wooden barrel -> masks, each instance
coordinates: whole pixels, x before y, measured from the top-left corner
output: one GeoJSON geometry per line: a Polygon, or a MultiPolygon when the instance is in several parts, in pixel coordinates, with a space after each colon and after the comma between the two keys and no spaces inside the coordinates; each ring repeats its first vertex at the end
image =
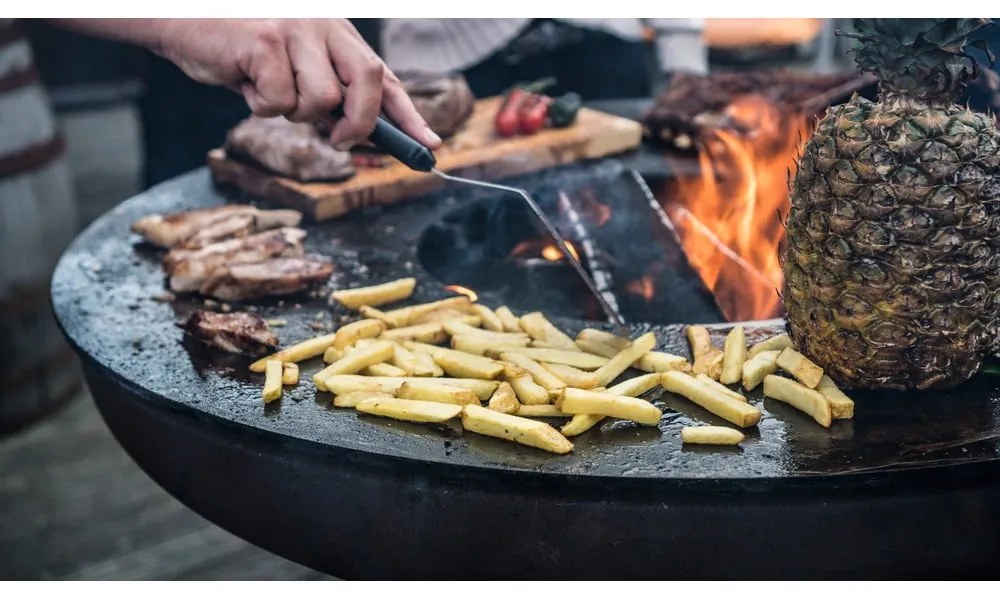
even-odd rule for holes
{"type": "Polygon", "coordinates": [[[8,432],[37,420],[78,391],[82,381],[77,361],[56,325],[50,305],[49,284],[52,272],[62,252],[75,235],[77,225],[76,208],[69,170],[63,157],[64,146],[35,67],[29,43],[14,21],[0,19],[0,433],[8,432]]]}

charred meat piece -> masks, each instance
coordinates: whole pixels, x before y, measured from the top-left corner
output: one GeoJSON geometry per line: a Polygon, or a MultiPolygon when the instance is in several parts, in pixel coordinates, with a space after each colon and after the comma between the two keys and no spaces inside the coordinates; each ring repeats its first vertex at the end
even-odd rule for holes
{"type": "Polygon", "coordinates": [[[263,210],[247,205],[225,205],[204,209],[199,209],[166,215],[154,214],[142,218],[133,223],[132,230],[141,235],[149,242],[161,247],[170,248],[181,245],[188,247],[195,248],[224,239],[279,227],[295,227],[302,221],[302,213],[292,210],[263,210]]]}
{"type": "Polygon", "coordinates": [[[327,281],[333,271],[333,265],[327,258],[307,256],[273,258],[259,263],[228,265],[216,269],[200,289],[200,293],[225,301],[239,301],[261,297],[293,294],[327,281]]]}
{"type": "Polygon", "coordinates": [[[433,131],[443,138],[453,135],[472,115],[475,99],[465,78],[460,74],[440,74],[410,71],[397,74],[405,89],[410,96],[416,109],[427,122],[433,131]]]}
{"type": "Polygon", "coordinates": [[[301,229],[288,227],[222,241],[194,250],[177,248],[169,252],[164,259],[164,266],[170,278],[170,289],[175,292],[189,292],[198,290],[217,268],[228,265],[259,262],[276,257],[303,256],[302,242],[306,236],[306,232],[301,229]]]}
{"type": "Polygon", "coordinates": [[[253,116],[243,121],[228,133],[224,147],[228,155],[262,167],[274,173],[300,181],[330,181],[346,179],[354,174],[350,153],[336,150],[322,134],[313,125],[306,123],[292,123],[282,117],[274,118],[262,118],[253,116]]]}
{"type": "Polygon", "coordinates": [[[230,353],[243,354],[255,357],[264,356],[277,350],[278,339],[269,327],[267,322],[258,314],[246,312],[221,313],[198,310],[181,326],[189,333],[211,346],[230,353]]]}

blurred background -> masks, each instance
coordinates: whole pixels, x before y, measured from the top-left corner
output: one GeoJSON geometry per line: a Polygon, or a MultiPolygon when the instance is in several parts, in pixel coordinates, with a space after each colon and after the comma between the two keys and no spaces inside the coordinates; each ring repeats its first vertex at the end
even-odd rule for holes
{"type": "MultiPolygon", "coordinates": [[[[191,82],[173,65],[133,47],[83,37],[34,21],[17,21],[0,45],[29,43],[34,65],[22,76],[41,92],[30,102],[50,101],[54,122],[44,157],[31,157],[38,179],[26,184],[23,196],[36,195],[33,212],[6,213],[0,252],[0,395],[0,571],[0,579],[309,579],[323,576],[252,546],[200,518],[160,489],[125,455],[105,427],[89,398],[46,305],[48,278],[58,256],[76,232],[126,198],[178,174],[204,166],[205,152],[221,143],[227,131],[249,113],[240,97],[191,82]],[[40,244],[39,261],[26,266],[12,258],[40,244]],[[15,238],[32,234],[34,242],[15,238]]],[[[782,68],[801,73],[824,74],[854,70],[843,41],[833,33],[849,24],[825,19],[707,19],[694,29],[695,51],[688,63],[675,64],[676,72],[716,73],[782,68]]],[[[21,185],[16,175],[27,172],[24,161],[4,160],[5,138],[17,129],[0,111],[0,186],[21,185]]],[[[612,112],[617,99],[623,113],[647,102],[671,81],[669,72],[664,80],[653,75],[640,98],[600,98],[612,112]]],[[[380,48],[381,22],[364,18],[354,23],[372,47],[380,48]]]]}

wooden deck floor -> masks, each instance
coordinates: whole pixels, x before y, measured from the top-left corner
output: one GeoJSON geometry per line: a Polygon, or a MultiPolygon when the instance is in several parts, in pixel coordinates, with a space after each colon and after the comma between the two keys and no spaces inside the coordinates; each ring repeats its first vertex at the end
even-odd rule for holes
{"type": "Polygon", "coordinates": [[[197,580],[294,580],[326,578],[321,574],[283,559],[250,544],[203,519],[166,493],[133,463],[110,434],[86,392],[44,422],[0,440],[0,579],[197,580]]]}

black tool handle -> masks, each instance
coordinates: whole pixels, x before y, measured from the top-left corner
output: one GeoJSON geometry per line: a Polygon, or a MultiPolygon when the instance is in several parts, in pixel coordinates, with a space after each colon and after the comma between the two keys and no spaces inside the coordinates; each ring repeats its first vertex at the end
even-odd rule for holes
{"type": "MultiPolygon", "coordinates": [[[[385,117],[379,116],[373,131],[368,139],[375,147],[392,156],[415,171],[429,172],[436,164],[436,159],[430,149],[424,146],[405,133],[385,117]]],[[[335,119],[343,118],[343,106],[339,106],[330,113],[335,119]]]]}

